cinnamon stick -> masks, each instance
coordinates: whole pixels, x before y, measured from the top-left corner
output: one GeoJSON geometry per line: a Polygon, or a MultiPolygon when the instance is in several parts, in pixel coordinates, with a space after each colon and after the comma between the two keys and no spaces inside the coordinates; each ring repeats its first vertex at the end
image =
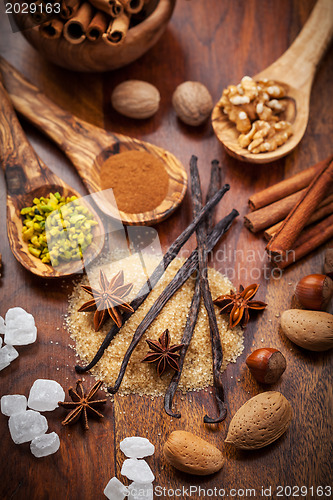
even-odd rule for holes
{"type": "Polygon", "coordinates": [[[106,30],[108,26],[109,22],[108,17],[104,12],[98,10],[92,19],[87,28],[86,32],[86,36],[89,41],[96,42],[101,39],[103,34],[106,30]]]}
{"type": "Polygon", "coordinates": [[[77,12],[80,6],[80,0],[62,0],[61,5],[60,13],[60,17],[65,20],[67,20],[74,16],[77,12]]]}
{"type": "Polygon", "coordinates": [[[43,38],[52,39],[56,39],[60,38],[63,30],[63,22],[59,19],[55,18],[45,22],[41,25],[39,27],[39,31],[40,33],[43,38]]]}
{"type": "Polygon", "coordinates": [[[244,224],[251,232],[255,233],[270,227],[276,223],[281,221],[289,214],[297,202],[299,202],[306,192],[306,188],[288,196],[265,207],[250,213],[244,216],[244,224]]]}
{"type": "MultiPolygon", "coordinates": [[[[310,225],[333,213],[333,193],[331,195],[324,199],[324,201],[319,205],[317,209],[314,213],[307,221],[305,227],[310,225]]],[[[272,238],[275,233],[279,230],[282,225],[284,221],[282,221],[267,229],[264,233],[264,237],[268,242],[272,238]]]]}
{"type": "Polygon", "coordinates": [[[307,230],[302,233],[298,241],[298,246],[293,250],[288,252],[286,259],[285,259],[275,263],[281,270],[296,262],[331,239],[333,236],[333,215],[325,219],[314,227],[307,230]]]}
{"type": "Polygon", "coordinates": [[[32,3],[36,4],[36,8],[35,12],[31,12],[30,15],[32,19],[35,24],[39,24],[47,20],[51,15],[51,14],[46,12],[46,6],[44,1],[42,0],[38,0],[32,3]]]}
{"type": "Polygon", "coordinates": [[[144,0],[120,0],[124,7],[127,12],[131,14],[136,14],[141,11],[144,5],[144,0]]]}
{"type": "Polygon", "coordinates": [[[125,11],[124,13],[112,20],[109,25],[107,29],[106,33],[103,34],[102,39],[107,43],[114,45],[118,45],[122,43],[126,37],[127,32],[129,27],[130,19],[129,15],[125,11]]]}
{"type": "Polygon", "coordinates": [[[75,16],[68,20],[64,26],[63,33],[65,39],[72,44],[80,44],[85,40],[86,36],[86,31],[92,19],[93,15],[93,8],[89,2],[84,2],[80,7],[75,16]]]}
{"type": "Polygon", "coordinates": [[[312,182],[303,197],[295,206],[286,219],[281,227],[267,245],[266,249],[270,257],[275,260],[284,258],[286,251],[292,248],[305,225],[307,221],[312,215],[322,200],[333,183],[333,161],[327,165],[325,165],[320,172],[312,182]]]}
{"type": "Polygon", "coordinates": [[[90,0],[90,3],[97,9],[102,11],[106,13],[115,18],[123,14],[124,10],[124,7],[120,0],[90,0]]]}
{"type": "Polygon", "coordinates": [[[122,15],[124,11],[124,7],[121,1],[119,0],[109,0],[110,10],[111,8],[111,14],[113,17],[117,17],[122,15]]]}
{"type": "Polygon", "coordinates": [[[293,176],[259,192],[250,197],[248,202],[252,210],[256,210],[271,204],[292,194],[304,188],[308,187],[310,183],[322,168],[333,160],[333,154],[326,159],[299,173],[293,176]]]}

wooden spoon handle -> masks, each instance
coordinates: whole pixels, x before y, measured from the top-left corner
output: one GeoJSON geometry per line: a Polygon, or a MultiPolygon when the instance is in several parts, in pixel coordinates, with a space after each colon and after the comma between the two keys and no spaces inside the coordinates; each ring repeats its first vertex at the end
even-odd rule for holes
{"type": "Polygon", "coordinates": [[[270,66],[262,72],[268,75],[273,79],[282,80],[294,88],[311,87],[316,70],[321,58],[328,47],[332,38],[333,32],[333,0],[318,0],[308,20],[300,33],[288,50],[276,61],[270,66]]]}
{"type": "Polygon", "coordinates": [[[25,79],[22,74],[18,71],[4,59],[0,57],[0,69],[2,73],[4,82],[16,110],[20,113],[54,141],[76,166],[85,161],[89,167],[94,161],[96,156],[107,147],[118,141],[117,138],[113,139],[111,134],[80,119],[72,115],[58,106],[50,100],[36,87],[25,79]],[[85,155],[81,154],[83,150],[85,155]]]}
{"type": "Polygon", "coordinates": [[[12,196],[25,193],[52,180],[52,174],[39,158],[28,141],[16,116],[8,95],[0,81],[0,159],[5,175],[8,195],[12,196]]]}

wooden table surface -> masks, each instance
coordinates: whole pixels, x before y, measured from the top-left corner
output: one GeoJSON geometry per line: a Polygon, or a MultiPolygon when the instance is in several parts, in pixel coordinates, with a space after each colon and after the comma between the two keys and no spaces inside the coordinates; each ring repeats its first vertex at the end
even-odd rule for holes
{"type": "MultiPolygon", "coordinates": [[[[85,434],[79,425],[68,429],[60,425],[63,412],[59,409],[47,415],[50,431],[57,431],[61,440],[60,452],[43,459],[34,459],[27,444],[15,446],[7,430],[7,417],[0,415],[1,445],[0,499],[103,499],[103,488],[114,474],[121,479],[120,470],[124,458],[118,444],[125,436],[136,435],[146,436],[156,445],[156,453],[148,461],[156,476],[156,486],[174,489],[192,485],[206,488],[206,494],[178,492],[178,498],[224,498],[222,493],[210,496],[209,488],[224,488],[227,496],[235,498],[288,498],[289,490],[277,490],[278,486],[313,486],[305,498],[326,498],[315,488],[331,484],[330,463],[332,428],[332,388],[330,380],[331,353],[309,353],[290,343],[279,330],[279,314],[291,306],[294,287],[300,278],[312,272],[322,272],[324,247],[287,270],[279,280],[271,279],[262,240],[249,233],[242,225],[249,195],[323,159],[332,152],[332,60],[327,53],[317,71],[312,93],[309,125],[300,146],[286,158],[270,165],[255,166],[241,163],[228,157],[214,135],[210,123],[198,128],[187,127],[178,121],[171,107],[171,95],[176,86],[186,80],[197,80],[208,86],[215,102],[226,85],[238,82],[242,76],[254,74],[269,65],[285,51],[306,21],[315,2],[311,0],[192,1],[178,0],[174,15],[164,36],[150,52],[126,68],[104,74],[78,74],[54,66],[39,57],[19,33],[12,34],[2,3],[0,25],[1,53],[56,102],[85,120],[107,129],[150,141],[171,151],[188,167],[190,155],[197,154],[204,188],[208,185],[210,160],[217,158],[222,162],[225,180],[231,184],[231,190],[217,210],[220,217],[233,207],[241,212],[238,222],[218,247],[222,251],[213,264],[231,278],[234,284],[261,282],[258,298],[270,304],[264,314],[251,321],[245,332],[244,351],[235,364],[230,364],[224,374],[228,418],[214,429],[204,426],[202,418],[206,411],[214,412],[214,402],[209,392],[188,394],[184,401],[178,400],[182,420],[171,420],[164,412],[162,398],[116,397],[114,405],[109,404],[103,424],[92,422],[91,430],[85,434]],[[282,392],[291,402],[294,415],[289,431],[271,446],[254,452],[238,452],[223,443],[231,417],[244,402],[266,389],[254,381],[245,365],[245,359],[252,350],[264,345],[279,348],[287,358],[287,369],[281,380],[272,388],[282,392]],[[226,454],[226,464],[220,472],[210,477],[200,478],[179,473],[165,463],[161,449],[168,434],[175,429],[190,430],[215,444],[226,454]],[[161,110],[151,119],[139,123],[120,116],[110,108],[110,94],[116,84],[129,78],[144,79],[157,86],[161,94],[161,110]]],[[[51,282],[36,278],[20,266],[11,254],[5,234],[5,216],[6,194],[4,179],[1,173],[0,217],[2,232],[0,247],[4,264],[3,276],[0,280],[0,315],[4,316],[8,308],[19,305],[34,314],[38,328],[38,340],[33,346],[19,347],[20,357],[0,373],[0,394],[27,394],[35,378],[56,379],[66,388],[78,379],[74,369],[76,360],[69,336],[63,325],[72,284],[71,279],[51,282]]],[[[84,195],[85,190],[71,165],[55,146],[22,119],[23,126],[33,146],[48,166],[84,195]]],[[[164,251],[191,220],[190,199],[187,195],[181,207],[166,221],[157,227],[164,251]]],[[[84,377],[88,387],[94,381],[89,374],[84,377]]],[[[295,488],[292,492],[296,496],[302,493],[295,488]]],[[[192,238],[189,245],[192,249],[196,242],[192,238]]],[[[168,498],[162,489],[161,498],[168,498]]],[[[171,490],[169,498],[176,498],[171,490]]]]}

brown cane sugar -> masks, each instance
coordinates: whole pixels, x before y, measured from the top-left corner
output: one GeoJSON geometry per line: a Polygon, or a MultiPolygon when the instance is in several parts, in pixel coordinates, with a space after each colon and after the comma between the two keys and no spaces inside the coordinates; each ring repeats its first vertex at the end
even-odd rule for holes
{"type": "MultiPolygon", "coordinates": [[[[132,355],[118,394],[125,395],[132,393],[154,397],[164,395],[173,374],[172,370],[165,372],[161,378],[156,374],[156,365],[142,362],[149,349],[145,339],[158,339],[165,329],[169,329],[172,344],[180,344],[194,290],[195,280],[192,276],[172,297],[145,333],[132,355]]],[[[102,358],[91,371],[93,375],[101,379],[109,386],[113,385],[117,377],[125,353],[132,339],[135,330],[157,298],[185,261],[177,257],[170,265],[158,283],[141,306],[124,325],[106,350],[102,358]]],[[[211,344],[208,318],[203,304],[201,304],[198,319],[189,348],[187,352],[179,385],[179,389],[184,392],[203,389],[213,384],[211,344]]],[[[81,359],[82,364],[91,361],[113,323],[110,318],[97,333],[93,325],[93,312],[78,312],[79,307],[87,300],[87,294],[79,284],[88,284],[88,278],[84,277],[76,286],[70,299],[67,323],[68,329],[75,342],[75,348],[81,359]]],[[[134,286],[126,300],[130,301],[136,296],[147,276],[143,271],[140,260],[131,259],[124,264],[124,260],[117,260],[105,266],[99,262],[89,272],[89,285],[98,287],[99,271],[101,266],[109,279],[122,269],[125,282],[132,282],[134,286]]],[[[230,329],[227,316],[220,315],[216,307],[217,319],[223,350],[223,371],[230,362],[235,362],[243,350],[243,334],[241,328],[230,329]]],[[[213,298],[229,292],[233,287],[229,280],[215,269],[209,268],[208,275],[213,298]]],[[[151,273],[160,260],[154,256],[145,257],[146,270],[151,273]]]]}
{"type": "Polygon", "coordinates": [[[115,199],[117,204],[118,210],[128,213],[142,213],[156,209],[165,198],[168,191],[169,177],[161,160],[147,152],[135,150],[132,150],[114,155],[105,160],[101,167],[100,176],[101,187],[103,190],[112,188],[115,199]]]}

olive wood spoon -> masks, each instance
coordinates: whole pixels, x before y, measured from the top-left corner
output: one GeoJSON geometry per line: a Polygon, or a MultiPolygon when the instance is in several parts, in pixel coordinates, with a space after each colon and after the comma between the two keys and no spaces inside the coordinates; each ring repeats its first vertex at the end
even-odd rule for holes
{"type": "Polygon", "coordinates": [[[240,146],[237,139],[239,134],[235,126],[223,112],[218,104],[214,107],[212,115],[212,123],[215,134],[231,156],[243,161],[253,163],[268,163],[280,159],[292,151],[300,142],[305,132],[309,117],[309,107],[312,84],[318,64],[331,40],[333,32],[333,0],[318,0],[308,20],[299,35],[287,51],[274,63],[253,77],[256,80],[267,78],[278,82],[284,86],[289,99],[285,100],[287,107],[284,118],[292,122],[294,134],[285,143],[274,151],[265,153],[254,154],[240,146]]]}
{"type": "Polygon", "coordinates": [[[163,149],[151,144],[119,134],[109,132],[86,122],[72,115],[59,107],[46,97],[40,90],[25,79],[22,74],[1,57],[0,66],[5,86],[16,110],[31,122],[56,143],[71,161],[82,179],[88,191],[94,193],[94,201],[104,213],[120,220],[126,224],[133,225],[152,225],[165,219],[174,211],[184,198],[187,186],[187,175],[183,166],[175,156],[163,149]],[[106,195],[101,191],[99,172],[102,164],[109,156],[128,150],[138,150],[148,152],[162,161],[169,176],[169,186],[167,196],[156,209],[145,213],[129,214],[118,210],[106,195]]]}
{"type": "MultiPolygon", "coordinates": [[[[13,255],[26,269],[39,276],[46,278],[64,277],[80,272],[83,268],[83,263],[79,261],[73,261],[54,267],[43,262],[28,251],[28,244],[22,239],[23,218],[20,213],[21,209],[27,206],[31,206],[35,197],[47,196],[51,192],[58,192],[64,196],[81,195],[52,172],[37,155],[28,141],[14,111],[8,95],[0,80],[0,161],[5,174],[7,189],[7,230],[9,242],[13,255]]],[[[83,200],[82,201],[89,209],[98,223],[93,229],[93,243],[85,250],[84,259],[86,264],[93,260],[101,251],[104,245],[104,230],[101,220],[91,206],[83,200]]]]}

